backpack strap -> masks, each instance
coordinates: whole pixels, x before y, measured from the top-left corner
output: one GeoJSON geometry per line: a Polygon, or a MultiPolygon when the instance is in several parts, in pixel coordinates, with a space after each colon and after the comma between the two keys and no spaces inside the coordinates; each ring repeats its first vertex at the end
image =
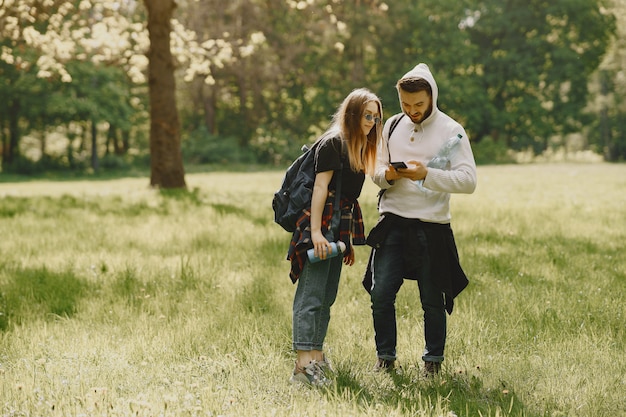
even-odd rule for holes
{"type": "Polygon", "coordinates": [[[390,127],[387,139],[387,148],[389,156],[389,160],[391,163],[391,159],[389,149],[389,142],[394,131],[401,120],[405,115],[404,113],[400,113],[395,115],[390,119],[391,121],[390,127]]]}
{"type": "MultiPolygon", "coordinates": [[[[391,162],[391,158],[389,148],[389,142],[394,131],[403,117],[405,116],[405,113],[400,113],[395,115],[390,119],[391,123],[390,122],[390,127],[387,139],[387,147],[389,162],[391,162]]],[[[386,190],[387,189],[381,189],[378,193],[378,197],[377,208],[379,208],[382,197],[386,190]]]]}
{"type": "Polygon", "coordinates": [[[335,199],[333,207],[333,213],[326,238],[330,241],[335,241],[334,230],[338,229],[340,224],[341,218],[341,178],[342,168],[335,171],[338,175],[337,182],[335,190],[335,199]]]}
{"type": "Polygon", "coordinates": [[[341,218],[341,190],[342,180],[343,160],[342,156],[343,146],[343,142],[344,141],[340,140],[340,147],[341,147],[339,151],[341,164],[339,170],[336,170],[337,176],[335,184],[335,201],[333,207],[333,213],[326,238],[330,241],[335,241],[333,230],[338,229],[340,224],[341,218]]]}

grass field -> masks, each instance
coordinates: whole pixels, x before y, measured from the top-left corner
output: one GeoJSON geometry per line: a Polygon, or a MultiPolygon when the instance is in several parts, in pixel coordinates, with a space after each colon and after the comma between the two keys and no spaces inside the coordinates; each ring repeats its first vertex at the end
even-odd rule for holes
{"type": "MultiPolygon", "coordinates": [[[[291,349],[291,305],[294,290],[284,258],[290,236],[272,222],[271,195],[281,182],[282,172],[188,174],[189,192],[160,192],[149,189],[147,177],[93,181],[40,181],[0,182],[0,416],[541,416],[626,417],[626,165],[590,164],[549,164],[479,167],[479,187],[473,195],[453,195],[453,224],[461,259],[471,284],[457,299],[449,324],[449,340],[442,375],[429,381],[421,377],[418,368],[424,343],[416,284],[408,281],[398,296],[399,360],[405,372],[398,376],[371,373],[375,353],[368,297],[360,282],[369,250],[358,247],[356,266],[345,268],[327,339],[327,351],[336,371],[332,386],[325,390],[291,386],[288,381],[295,356],[291,349]]],[[[368,231],[375,221],[376,187],[368,179],[361,200],[368,231]]]]}

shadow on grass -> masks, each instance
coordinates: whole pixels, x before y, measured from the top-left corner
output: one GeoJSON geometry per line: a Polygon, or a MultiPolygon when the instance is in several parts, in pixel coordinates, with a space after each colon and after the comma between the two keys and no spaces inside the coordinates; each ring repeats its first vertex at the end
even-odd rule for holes
{"type": "Polygon", "coordinates": [[[194,188],[190,190],[182,188],[176,189],[160,189],[159,192],[162,197],[166,200],[174,201],[186,204],[192,206],[201,206],[203,202],[201,197],[199,188],[194,188]]]}
{"type": "Polygon", "coordinates": [[[479,376],[464,374],[452,374],[444,372],[433,378],[426,378],[416,369],[401,374],[375,373],[361,376],[351,370],[339,368],[335,374],[336,387],[327,391],[329,396],[348,397],[369,408],[378,404],[385,404],[401,410],[409,415],[421,415],[423,408],[434,409],[440,407],[451,411],[460,416],[490,416],[494,415],[538,417],[542,415],[535,411],[527,409],[508,383],[502,382],[500,387],[491,388],[485,387],[479,376]]]}
{"type": "Polygon", "coordinates": [[[90,288],[90,284],[80,279],[71,271],[56,272],[48,270],[44,267],[36,268],[23,268],[0,265],[0,321],[0,331],[10,330],[11,325],[22,323],[29,320],[35,320],[41,317],[71,317],[76,311],[78,302],[81,298],[90,288]]]}
{"type": "Polygon", "coordinates": [[[0,172],[0,183],[25,183],[39,181],[61,182],[74,181],[104,181],[128,178],[146,178],[146,186],[150,186],[150,174],[149,169],[134,168],[127,170],[102,170],[98,172],[87,172],[78,170],[76,171],[56,171],[42,172],[30,175],[9,173],[5,172],[0,172]]]}
{"type": "Polygon", "coordinates": [[[244,208],[235,205],[229,204],[215,203],[211,203],[210,206],[216,211],[219,216],[237,216],[246,220],[256,225],[261,226],[266,226],[272,222],[272,218],[268,217],[261,217],[253,215],[250,211],[244,208]]]}
{"type": "MultiPolygon", "coordinates": [[[[128,178],[146,178],[146,186],[150,186],[150,167],[134,166],[128,169],[100,169],[97,173],[90,169],[86,170],[67,170],[40,172],[28,175],[5,172],[0,172],[0,183],[24,183],[36,181],[53,181],[57,182],[72,181],[104,181],[128,178]]],[[[209,164],[197,165],[185,163],[185,174],[197,174],[217,172],[229,172],[238,173],[275,171],[285,169],[269,165],[240,163],[236,164],[209,164]]]]}

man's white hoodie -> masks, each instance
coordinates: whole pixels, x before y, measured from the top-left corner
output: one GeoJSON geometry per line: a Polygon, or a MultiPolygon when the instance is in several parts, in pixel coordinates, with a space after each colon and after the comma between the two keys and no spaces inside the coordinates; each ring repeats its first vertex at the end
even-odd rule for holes
{"type": "Polygon", "coordinates": [[[432,91],[432,113],[419,124],[414,124],[408,116],[403,116],[389,139],[390,122],[388,120],[383,129],[383,139],[378,151],[376,172],[372,180],[385,191],[380,201],[379,212],[384,213],[393,213],[400,216],[435,223],[449,223],[451,219],[449,203],[451,193],[473,193],[477,184],[476,167],[468,136],[462,126],[437,108],[438,88],[433,76],[426,64],[420,63],[401,78],[417,77],[425,79],[430,84],[432,91]],[[462,135],[461,141],[452,153],[448,167],[444,169],[428,168],[428,173],[421,189],[412,181],[404,178],[390,182],[385,181],[385,174],[390,162],[415,160],[426,164],[437,155],[444,144],[458,133],[462,135]]]}

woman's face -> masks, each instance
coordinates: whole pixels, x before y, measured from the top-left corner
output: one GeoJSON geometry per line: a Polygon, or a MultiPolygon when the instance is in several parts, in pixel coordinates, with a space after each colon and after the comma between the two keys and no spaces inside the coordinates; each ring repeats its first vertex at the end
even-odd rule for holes
{"type": "Polygon", "coordinates": [[[376,124],[381,122],[380,117],[378,106],[376,102],[367,102],[361,121],[361,127],[364,135],[367,136],[371,130],[376,124]]]}

